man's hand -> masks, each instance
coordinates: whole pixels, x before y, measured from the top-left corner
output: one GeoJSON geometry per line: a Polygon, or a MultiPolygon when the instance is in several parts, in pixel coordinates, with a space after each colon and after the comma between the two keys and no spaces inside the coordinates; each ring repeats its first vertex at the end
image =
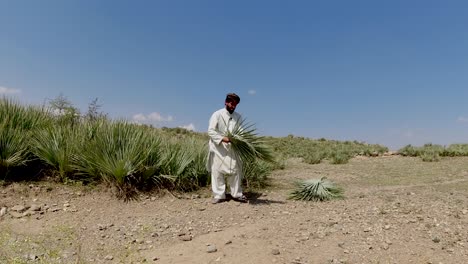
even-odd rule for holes
{"type": "Polygon", "coordinates": [[[222,142],[226,143],[230,143],[231,142],[229,137],[223,137],[222,142]]]}

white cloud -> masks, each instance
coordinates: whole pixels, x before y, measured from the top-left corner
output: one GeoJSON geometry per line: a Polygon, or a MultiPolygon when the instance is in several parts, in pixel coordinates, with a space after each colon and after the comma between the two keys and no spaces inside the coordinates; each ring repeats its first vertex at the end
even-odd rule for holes
{"type": "Polygon", "coordinates": [[[172,121],[173,119],[173,117],[169,115],[170,116],[164,117],[159,113],[157,112],[151,112],[147,117],[149,121],[161,122],[168,121],[172,121]]]}
{"type": "Polygon", "coordinates": [[[193,123],[189,123],[191,124],[184,126],[182,126],[180,127],[188,130],[195,131],[195,127],[193,123]]]}
{"type": "Polygon", "coordinates": [[[173,121],[173,117],[169,115],[165,117],[160,114],[161,113],[156,112],[152,112],[151,114],[145,115],[141,113],[140,113],[133,115],[132,120],[138,123],[152,123],[165,122],[169,122],[173,121]]]}
{"type": "Polygon", "coordinates": [[[21,90],[17,89],[9,88],[1,86],[0,87],[0,94],[16,94],[21,93],[21,90]]]}
{"type": "Polygon", "coordinates": [[[141,122],[145,122],[147,119],[143,114],[139,113],[139,114],[134,115],[132,119],[134,120],[132,121],[141,122]]]}
{"type": "Polygon", "coordinates": [[[413,138],[414,136],[414,131],[410,130],[405,130],[407,131],[403,131],[403,134],[402,132],[403,137],[408,138],[413,138]]]}
{"type": "Polygon", "coordinates": [[[256,93],[256,90],[250,90],[249,89],[248,94],[253,95],[257,94],[256,93]]]}
{"type": "Polygon", "coordinates": [[[461,116],[457,118],[457,122],[460,123],[468,123],[468,117],[461,116]]]}

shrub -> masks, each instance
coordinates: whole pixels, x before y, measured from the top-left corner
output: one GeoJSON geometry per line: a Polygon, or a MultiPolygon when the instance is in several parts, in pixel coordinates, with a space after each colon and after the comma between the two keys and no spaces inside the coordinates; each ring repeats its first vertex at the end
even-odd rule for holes
{"type": "Polygon", "coordinates": [[[259,189],[266,187],[269,183],[268,181],[268,177],[273,169],[273,164],[257,159],[255,161],[244,164],[243,165],[242,169],[244,177],[243,180],[244,185],[248,188],[259,189]]]}
{"type": "Polygon", "coordinates": [[[154,177],[158,181],[169,180],[173,183],[173,187],[177,189],[186,191],[190,190],[194,190],[201,186],[206,184],[208,172],[206,170],[207,147],[206,143],[202,143],[196,139],[190,138],[179,140],[173,138],[169,138],[164,145],[160,165],[160,174],[154,177]]]}
{"type": "Polygon", "coordinates": [[[7,178],[11,168],[23,165],[25,165],[28,160],[29,148],[29,141],[26,133],[22,133],[21,129],[16,129],[10,126],[7,119],[3,119],[5,120],[0,121],[0,176],[3,180],[7,178]]]}
{"type": "Polygon", "coordinates": [[[346,151],[336,151],[332,153],[330,159],[331,157],[330,163],[333,164],[346,164],[351,158],[351,154],[346,151]]]}
{"type": "Polygon", "coordinates": [[[438,151],[437,150],[429,149],[430,150],[423,151],[420,155],[423,161],[428,162],[433,162],[440,161],[440,156],[438,151]]]}
{"type": "Polygon", "coordinates": [[[0,177],[6,178],[10,171],[14,168],[20,167],[27,164],[32,158],[30,154],[30,136],[33,131],[51,124],[51,119],[45,110],[40,108],[29,106],[23,106],[16,102],[3,96],[0,100],[0,177]]]}
{"type": "Polygon", "coordinates": [[[52,168],[52,173],[57,175],[61,181],[67,180],[72,174],[74,170],[73,168],[72,157],[73,154],[79,152],[76,129],[67,125],[62,126],[50,126],[37,131],[33,136],[33,148],[31,152],[43,162],[52,168]]]}
{"type": "Polygon", "coordinates": [[[318,164],[324,159],[326,155],[322,152],[317,151],[313,151],[306,154],[305,157],[303,157],[304,162],[308,164],[318,164]]]}
{"type": "Polygon", "coordinates": [[[126,199],[132,198],[136,193],[138,184],[142,182],[142,172],[145,171],[145,164],[155,149],[159,148],[157,140],[152,140],[142,127],[121,121],[105,123],[96,128],[96,133],[93,139],[77,157],[77,168],[81,174],[85,174],[93,177],[98,177],[109,183],[116,188],[118,197],[126,199]]]}

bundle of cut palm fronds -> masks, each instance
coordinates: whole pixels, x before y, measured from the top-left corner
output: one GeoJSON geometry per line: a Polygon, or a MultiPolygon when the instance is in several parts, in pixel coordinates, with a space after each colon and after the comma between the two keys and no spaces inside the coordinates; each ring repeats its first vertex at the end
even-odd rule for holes
{"type": "Polygon", "coordinates": [[[294,200],[315,201],[323,201],[332,199],[337,198],[343,198],[343,189],[336,185],[325,177],[320,178],[322,179],[312,179],[296,182],[296,189],[290,193],[289,198],[294,200]]]}
{"type": "Polygon", "coordinates": [[[259,136],[254,125],[246,122],[244,118],[236,124],[232,131],[228,130],[225,136],[230,137],[231,144],[231,148],[234,152],[234,154],[240,158],[244,162],[251,162],[256,159],[258,159],[269,162],[274,162],[275,160],[272,149],[270,147],[263,136],[259,136]]]}

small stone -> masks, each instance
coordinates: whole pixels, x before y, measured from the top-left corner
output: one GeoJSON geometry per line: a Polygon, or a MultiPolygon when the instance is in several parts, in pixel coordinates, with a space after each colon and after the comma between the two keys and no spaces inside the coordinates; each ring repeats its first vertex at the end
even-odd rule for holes
{"type": "Polygon", "coordinates": [[[279,255],[280,253],[281,252],[277,249],[273,249],[271,253],[274,255],[279,255]]]}
{"type": "Polygon", "coordinates": [[[154,257],[153,256],[152,261],[156,261],[160,259],[158,257],[154,257]]]}
{"type": "Polygon", "coordinates": [[[225,243],[225,245],[232,244],[232,241],[231,240],[227,240],[225,243]]]}
{"type": "Polygon", "coordinates": [[[36,212],[30,211],[29,210],[25,212],[24,211],[23,216],[30,216],[36,214],[36,212]]]}
{"type": "Polygon", "coordinates": [[[23,214],[15,211],[10,211],[9,213],[12,217],[16,218],[20,218],[23,217],[23,214]]]}
{"type": "Polygon", "coordinates": [[[181,235],[183,236],[179,236],[179,239],[183,241],[191,241],[192,239],[193,238],[189,235],[181,235]]]}
{"type": "Polygon", "coordinates": [[[387,243],[383,243],[382,245],[382,249],[387,250],[389,249],[389,245],[387,243]]]}
{"type": "Polygon", "coordinates": [[[7,212],[7,208],[6,207],[2,207],[0,210],[0,217],[4,216],[7,212]]]}
{"type": "Polygon", "coordinates": [[[34,204],[28,209],[31,211],[41,211],[41,206],[39,205],[34,204]]]}
{"type": "Polygon", "coordinates": [[[21,205],[17,205],[13,207],[12,206],[11,211],[19,212],[17,213],[22,213],[28,209],[30,207],[28,207],[21,205]]]}
{"type": "Polygon", "coordinates": [[[28,254],[24,257],[28,260],[34,261],[38,259],[38,256],[34,254],[28,254]]]}
{"type": "Polygon", "coordinates": [[[440,242],[440,238],[436,237],[433,237],[432,240],[434,243],[439,243],[440,242]]]}
{"type": "Polygon", "coordinates": [[[111,255],[107,255],[106,257],[105,255],[105,260],[113,260],[113,256],[111,255]]]}
{"type": "Polygon", "coordinates": [[[217,249],[215,245],[208,245],[207,249],[207,253],[212,253],[217,252],[217,249]]]}

